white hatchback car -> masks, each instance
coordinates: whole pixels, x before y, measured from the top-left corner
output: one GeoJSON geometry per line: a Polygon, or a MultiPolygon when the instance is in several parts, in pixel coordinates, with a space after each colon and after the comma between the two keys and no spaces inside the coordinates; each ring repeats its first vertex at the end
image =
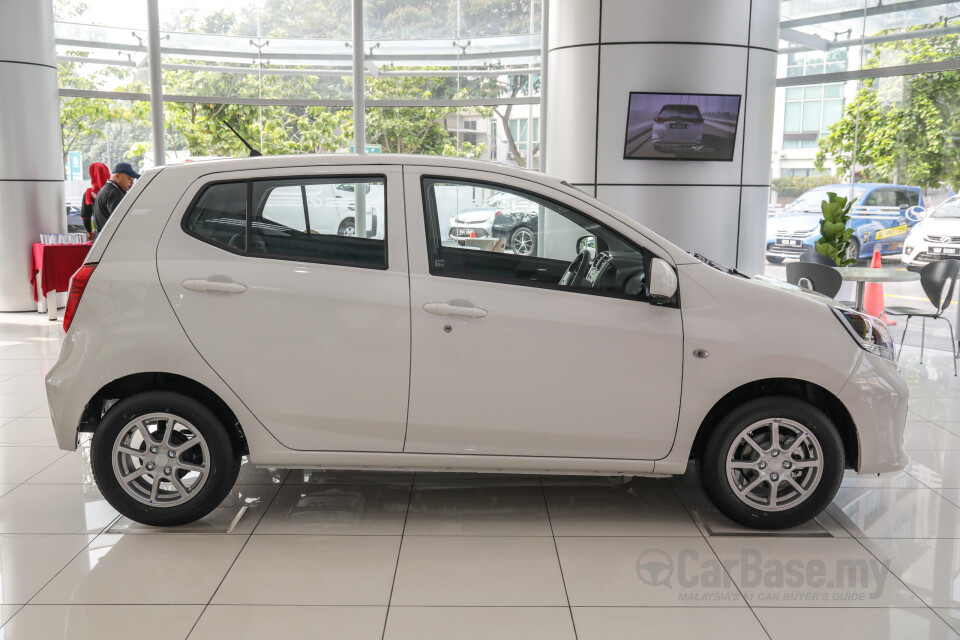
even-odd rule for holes
{"type": "Polygon", "coordinates": [[[682,250],[625,216],[555,178],[487,163],[431,157],[338,156],[249,158],[148,170],[123,200],[73,279],[64,321],[67,334],[60,358],[47,377],[47,391],[60,448],[75,450],[80,432],[92,432],[92,467],[102,494],[123,514],[142,523],[172,526],[201,518],[220,503],[234,484],[243,455],[254,465],[305,468],[665,476],[685,473],[690,459],[697,460],[705,489],[724,514],[751,527],[779,528],[797,525],[818,514],[834,496],[846,467],[867,474],[898,470],[908,462],[901,446],[908,392],[893,361],[893,342],[882,322],[782,283],[747,277],[682,250]],[[441,226],[490,192],[519,196],[538,209],[538,249],[530,256],[449,244],[441,226]],[[323,184],[353,184],[359,211],[375,208],[383,222],[382,237],[357,237],[284,225],[267,217],[272,197],[298,184],[306,190],[323,184]]]}

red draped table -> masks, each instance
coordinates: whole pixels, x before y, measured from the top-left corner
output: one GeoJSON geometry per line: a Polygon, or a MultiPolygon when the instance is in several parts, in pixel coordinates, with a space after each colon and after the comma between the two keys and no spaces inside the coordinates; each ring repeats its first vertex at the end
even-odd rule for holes
{"type": "Polygon", "coordinates": [[[47,245],[40,243],[33,243],[32,250],[31,284],[34,294],[34,298],[38,303],[38,311],[43,313],[42,304],[46,303],[48,315],[51,320],[57,320],[57,311],[56,292],[68,292],[70,278],[82,265],[92,245],[92,243],[47,245]]]}

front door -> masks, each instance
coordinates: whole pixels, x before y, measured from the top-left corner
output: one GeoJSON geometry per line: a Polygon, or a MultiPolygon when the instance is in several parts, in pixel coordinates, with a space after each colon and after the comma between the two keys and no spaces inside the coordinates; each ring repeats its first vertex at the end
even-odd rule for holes
{"type": "Polygon", "coordinates": [[[266,427],[285,446],[299,450],[401,451],[408,400],[410,339],[409,288],[400,168],[389,166],[353,168],[309,168],[212,175],[193,187],[165,230],[158,249],[158,267],[162,285],[186,333],[199,353],[266,427]],[[355,188],[357,208],[366,211],[368,220],[376,219],[376,229],[362,238],[339,234],[337,224],[330,224],[326,202],[314,194],[347,184],[355,188]]]}
{"type": "Polygon", "coordinates": [[[604,216],[584,203],[545,187],[506,177],[492,181],[489,173],[407,166],[405,176],[411,278],[412,336],[411,398],[405,452],[636,459],[658,459],[671,450],[678,419],[683,345],[680,308],[652,305],[645,297],[644,276],[655,250],[627,237],[632,232],[613,219],[601,224],[581,212],[604,216]],[[599,275],[586,268],[570,277],[570,286],[559,286],[565,272],[581,253],[592,263],[605,253],[612,255],[614,267],[599,275]],[[509,211],[492,205],[482,221],[483,203],[499,193],[524,200],[509,211]],[[531,251],[515,252],[509,240],[526,228],[534,240],[531,251]],[[463,212],[469,212],[475,232],[468,235],[460,232],[463,212]]]}

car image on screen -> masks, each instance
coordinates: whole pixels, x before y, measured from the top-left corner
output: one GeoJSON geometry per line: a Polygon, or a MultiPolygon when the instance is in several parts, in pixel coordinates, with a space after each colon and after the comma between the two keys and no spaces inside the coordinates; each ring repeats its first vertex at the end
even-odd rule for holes
{"type": "Polygon", "coordinates": [[[695,150],[702,146],[703,130],[703,118],[698,107],[694,105],[683,105],[671,104],[663,106],[654,120],[652,139],[653,146],[655,151],[663,151],[679,148],[683,148],[695,150]]]}

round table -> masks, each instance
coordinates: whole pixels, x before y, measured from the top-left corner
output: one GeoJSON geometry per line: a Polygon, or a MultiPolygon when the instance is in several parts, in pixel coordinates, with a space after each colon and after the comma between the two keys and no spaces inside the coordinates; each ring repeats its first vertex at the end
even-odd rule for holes
{"type": "Polygon", "coordinates": [[[864,300],[865,284],[869,282],[886,283],[915,281],[920,279],[919,273],[903,270],[889,270],[864,267],[834,267],[841,275],[842,281],[856,281],[856,309],[864,312],[864,300]]]}

